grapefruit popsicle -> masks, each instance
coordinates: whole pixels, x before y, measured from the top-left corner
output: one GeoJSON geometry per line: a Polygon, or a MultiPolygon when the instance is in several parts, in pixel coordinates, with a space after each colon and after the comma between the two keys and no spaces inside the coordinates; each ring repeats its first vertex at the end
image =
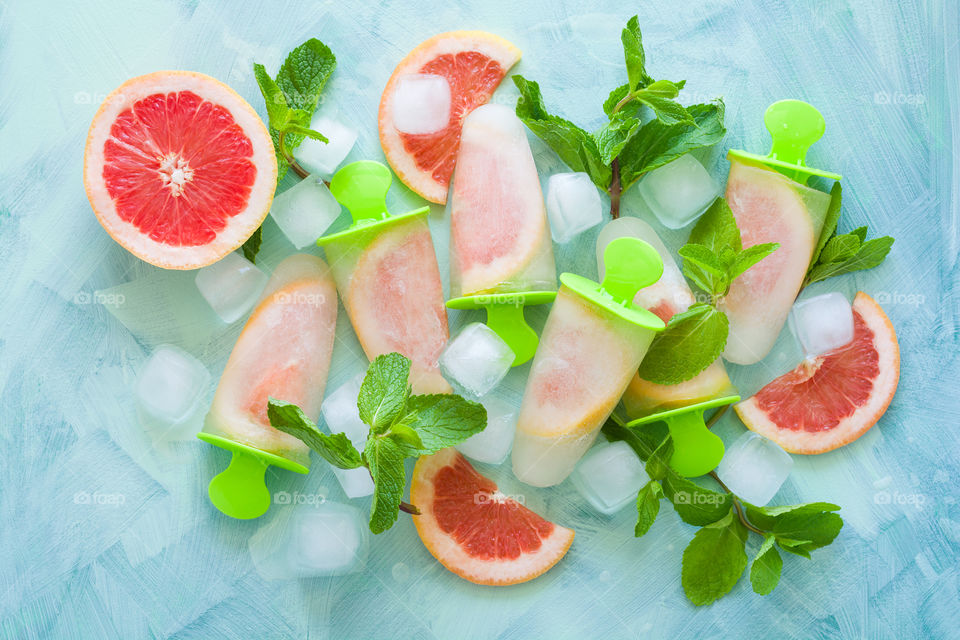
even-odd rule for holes
{"type": "Polygon", "coordinates": [[[318,419],[333,348],[337,308],[335,287],[327,265],[318,257],[301,254],[289,257],[279,264],[270,279],[259,303],[250,316],[228,360],[199,438],[233,452],[234,456],[229,468],[212,480],[209,490],[211,499],[222,512],[237,518],[254,518],[265,512],[270,500],[264,481],[264,472],[269,464],[306,474],[310,463],[309,448],[298,439],[271,427],[267,414],[269,397],[298,405],[313,420],[318,419]]]}
{"type": "Polygon", "coordinates": [[[536,350],[537,336],[523,320],[523,305],[547,302],[554,297],[557,287],[556,271],[546,211],[536,168],[523,125],[511,109],[503,105],[488,104],[475,109],[464,120],[451,197],[451,237],[450,248],[452,308],[487,308],[488,325],[510,345],[516,356],[515,365],[527,361],[536,350]]]}
{"type": "Polygon", "coordinates": [[[839,181],[842,176],[804,166],[804,159],[808,147],[823,135],[825,128],[823,117],[813,106],[797,100],[782,100],[771,105],[763,117],[773,139],[773,149],[767,157],[736,150],[728,152],[731,164],[726,193],[726,198],[740,229],[743,248],[767,242],[779,243],[779,248],[735,280],[719,306],[728,315],[730,330],[724,356],[730,362],[746,365],[758,362],[768,354],[783,326],[801,287],[818,241],[831,200],[831,195],[805,185],[811,174],[839,181]]]}
{"type": "Polygon", "coordinates": [[[655,283],[663,270],[657,250],[637,238],[617,238],[605,250],[606,274],[601,285],[571,273],[561,274],[561,286],[547,320],[525,389],[517,426],[512,455],[514,474],[522,481],[535,486],[552,486],[563,481],[595,439],[597,433],[620,399],[644,356],[656,332],[664,329],[664,323],[654,314],[633,303],[637,289],[655,283]]]}
{"type": "Polygon", "coordinates": [[[369,360],[383,354],[397,351],[411,360],[411,383],[415,393],[449,393],[451,388],[439,371],[438,359],[449,337],[440,273],[427,220],[428,207],[392,217],[386,210],[385,197],[392,179],[389,169],[380,163],[361,160],[345,166],[333,177],[330,187],[332,194],[353,214],[354,224],[347,230],[322,237],[316,242],[325,248],[337,287],[358,338],[369,360]]]}

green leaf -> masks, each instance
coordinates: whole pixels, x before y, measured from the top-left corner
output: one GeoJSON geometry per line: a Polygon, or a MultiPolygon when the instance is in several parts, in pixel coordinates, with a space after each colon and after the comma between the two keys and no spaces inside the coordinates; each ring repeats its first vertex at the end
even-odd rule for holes
{"type": "Polygon", "coordinates": [[[808,271],[804,286],[836,276],[856,271],[869,269],[877,266],[883,262],[890,250],[894,242],[894,238],[886,236],[865,241],[854,256],[843,261],[816,265],[808,271]]]}
{"type": "Polygon", "coordinates": [[[792,552],[809,552],[832,543],[843,527],[843,520],[835,511],[839,510],[839,506],[828,503],[819,502],[815,503],[778,507],[757,507],[746,503],[746,514],[749,521],[755,526],[774,534],[782,548],[792,552]],[[789,541],[784,543],[781,539],[789,541]]]}
{"type": "Polygon", "coordinates": [[[685,109],[693,119],[693,123],[667,124],[658,120],[652,120],[644,124],[639,132],[631,138],[619,156],[621,180],[625,190],[634,183],[647,172],[664,165],[693,150],[710,146],[720,141],[726,133],[723,123],[724,110],[723,101],[718,99],[715,103],[693,105],[685,109]]]}
{"type": "Polygon", "coordinates": [[[264,98],[268,115],[269,126],[281,131],[288,118],[289,106],[285,96],[278,85],[269,75],[262,64],[254,63],[254,74],[259,87],[264,98]]]}
{"type": "Polygon", "coordinates": [[[737,253],[733,263],[727,273],[728,282],[732,283],[737,278],[753,266],[775,251],[780,247],[779,243],[762,243],[747,248],[737,253]]]}
{"type": "Polygon", "coordinates": [[[639,377],[658,384],[676,384],[693,378],[718,358],[725,347],[729,330],[729,321],[724,313],[705,303],[696,303],[683,312],[674,315],[668,323],[666,329],[655,337],[639,368],[639,377]]]}
{"type": "Polygon", "coordinates": [[[289,123],[285,126],[287,132],[299,135],[326,143],[330,141],[321,133],[306,127],[293,123],[289,123]]]}
{"type": "Polygon", "coordinates": [[[732,504],[731,494],[724,492],[719,492],[704,488],[690,479],[684,478],[670,469],[663,482],[664,493],[671,502],[675,510],[684,522],[696,526],[704,526],[717,521],[730,511],[732,504]]]}
{"type": "Polygon", "coordinates": [[[391,437],[375,437],[368,438],[364,450],[364,457],[374,482],[374,491],[369,524],[371,532],[378,534],[390,529],[399,516],[399,505],[402,500],[405,483],[404,459],[408,450],[391,437]]]}
{"type": "Polygon", "coordinates": [[[781,537],[777,537],[776,541],[778,546],[785,551],[790,553],[796,555],[809,559],[811,558],[809,551],[806,551],[806,546],[813,541],[806,540],[797,540],[781,537]]]}
{"type": "Polygon", "coordinates": [[[460,396],[449,394],[435,394],[431,395],[415,395],[410,397],[407,403],[407,410],[415,417],[408,424],[417,434],[421,440],[420,451],[422,455],[432,454],[444,448],[458,444],[475,434],[485,429],[487,420],[486,410],[481,404],[466,400],[460,396]]]}
{"type": "Polygon", "coordinates": [[[842,262],[856,255],[861,245],[862,241],[858,235],[852,233],[833,236],[824,247],[821,256],[822,263],[842,262]]]}
{"type": "Polygon", "coordinates": [[[694,121],[693,117],[684,107],[674,100],[654,96],[644,97],[641,92],[637,99],[651,108],[656,116],[658,121],[666,125],[687,124],[693,125],[694,121]]]}
{"type": "Polygon", "coordinates": [[[594,138],[587,132],[568,121],[548,113],[544,105],[539,87],[536,82],[530,81],[516,74],[512,78],[520,93],[516,107],[516,114],[534,134],[540,138],[574,171],[587,173],[598,187],[605,190],[609,187],[612,177],[611,169],[602,159],[594,138]]]}
{"type": "Polygon", "coordinates": [[[634,15],[628,22],[621,35],[625,61],[630,89],[635,90],[644,87],[652,82],[652,78],[645,71],[645,56],[642,44],[642,38],[639,26],[638,16],[634,15]]]}
{"type": "Polygon", "coordinates": [[[732,211],[724,198],[718,197],[700,218],[691,232],[688,243],[700,244],[719,254],[723,248],[729,247],[738,252],[742,249],[740,232],[732,211]]]}
{"type": "Polygon", "coordinates": [[[831,190],[831,201],[827,209],[822,229],[810,263],[810,268],[817,263],[824,247],[830,238],[834,235],[839,219],[841,207],[842,193],[841,183],[837,180],[834,184],[831,190]]]}
{"type": "MultiPolygon", "coordinates": [[[[714,275],[718,278],[722,278],[726,273],[726,269],[722,259],[712,250],[706,246],[694,243],[688,243],[678,250],[678,254],[683,258],[698,266],[707,272],[714,275]]],[[[720,291],[709,290],[708,293],[720,293],[720,291]]]]}
{"type": "Polygon", "coordinates": [[[393,424],[385,434],[389,436],[394,437],[399,441],[404,443],[415,449],[420,450],[423,446],[421,439],[417,432],[412,428],[406,424],[399,422],[393,424]]]}
{"type": "Polygon", "coordinates": [[[778,584],[782,568],[782,560],[774,544],[776,538],[772,535],[767,535],[753,560],[750,571],[750,578],[754,593],[761,595],[766,595],[772,592],[778,584]]]}
{"type": "Polygon", "coordinates": [[[312,114],[316,108],[324,86],[336,67],[336,58],[330,49],[318,39],[312,38],[290,52],[279,70],[276,83],[285,96],[287,104],[296,109],[303,109],[312,114]]]}
{"type": "MultiPolygon", "coordinates": [[[[673,472],[669,465],[673,450],[672,439],[666,436],[646,459],[645,470],[650,478],[660,481],[666,480],[673,472]]],[[[643,425],[638,428],[644,429],[643,425]]]]}
{"type": "Polygon", "coordinates": [[[640,120],[636,117],[621,111],[612,116],[610,121],[594,135],[602,163],[610,164],[620,153],[629,140],[639,131],[641,124],[640,120]]]}
{"type": "Polygon", "coordinates": [[[257,228],[254,232],[244,243],[241,248],[245,258],[254,264],[262,242],[262,226],[257,228]]]}
{"type": "Polygon", "coordinates": [[[659,511],[660,501],[664,496],[661,485],[656,480],[650,480],[638,493],[636,502],[638,514],[638,518],[635,528],[635,537],[641,537],[647,533],[654,522],[659,511]]]}
{"type": "Polygon", "coordinates": [[[723,519],[699,530],[683,553],[681,579],[686,596],[697,606],[709,604],[730,591],[742,575],[747,563],[744,541],[736,528],[740,521],[735,521],[731,509],[723,519]]]}
{"type": "Polygon", "coordinates": [[[298,406],[270,397],[268,403],[268,417],[272,427],[299,439],[332,465],[345,469],[356,468],[362,466],[361,456],[344,433],[329,435],[320,431],[318,427],[310,421],[298,406]]]}
{"type": "Polygon", "coordinates": [[[857,236],[861,244],[865,241],[868,228],[865,224],[864,226],[859,227],[850,232],[853,235],[857,236]]]}
{"type": "Polygon", "coordinates": [[[604,103],[603,106],[604,113],[609,117],[613,116],[615,107],[630,93],[629,84],[624,84],[611,91],[604,103]]]}
{"type": "Polygon", "coordinates": [[[374,433],[384,433],[403,411],[410,393],[410,387],[408,381],[411,363],[409,359],[398,353],[389,353],[377,357],[369,366],[361,387],[358,399],[358,407],[361,420],[372,427],[374,433]]]}
{"type": "Polygon", "coordinates": [[[666,424],[662,422],[652,423],[632,428],[628,428],[619,423],[611,416],[601,429],[609,441],[624,441],[630,446],[642,461],[646,462],[662,443],[668,439],[669,432],[666,424]]]}

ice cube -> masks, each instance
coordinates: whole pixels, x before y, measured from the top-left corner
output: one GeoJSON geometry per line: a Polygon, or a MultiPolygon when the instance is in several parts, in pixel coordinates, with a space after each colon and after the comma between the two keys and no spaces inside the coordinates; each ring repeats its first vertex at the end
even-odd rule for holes
{"type": "Polygon", "coordinates": [[[466,456],[478,462],[492,464],[500,464],[505,461],[512,447],[518,414],[517,408],[497,398],[490,398],[482,402],[487,412],[487,426],[483,431],[474,435],[455,447],[466,456]]]}
{"type": "Polygon", "coordinates": [[[621,440],[616,442],[601,442],[590,449],[580,462],[572,475],[574,485],[596,510],[608,515],[616,512],[629,503],[635,501],[639,490],[650,480],[641,461],[629,445],[621,440]]]}
{"type": "Polygon", "coordinates": [[[850,343],[854,336],[854,319],[851,305],[843,294],[835,291],[795,303],[789,316],[789,324],[792,332],[808,357],[817,356],[850,343]]]}
{"type": "Polygon", "coordinates": [[[394,93],[392,106],[393,124],[399,132],[411,134],[430,134],[445,128],[449,122],[451,99],[450,85],[445,77],[431,74],[410,74],[399,77],[394,93]]]}
{"type": "Polygon", "coordinates": [[[753,432],[748,431],[740,436],[726,451],[722,460],[716,470],[718,477],[734,494],[752,504],[759,506],[766,505],[778,491],[788,476],[793,465],[793,459],[779,445],[753,432]]]}
{"type": "Polygon", "coordinates": [[[310,128],[321,133],[328,139],[327,143],[308,138],[304,140],[293,152],[295,160],[310,173],[328,178],[334,173],[353,147],[358,137],[357,131],[338,121],[326,116],[317,114],[313,117],[310,128]]]}
{"type": "MultiPolygon", "coordinates": [[[[369,470],[365,467],[360,467],[352,469],[342,469],[337,467],[333,467],[333,472],[341,486],[345,494],[349,499],[363,497],[373,494],[374,486],[369,470]]],[[[358,449],[362,452],[362,446],[358,449]]]]}
{"type": "Polygon", "coordinates": [[[160,431],[167,440],[189,439],[195,436],[196,428],[188,429],[189,433],[182,433],[173,427],[183,425],[199,411],[206,397],[211,377],[205,366],[193,356],[172,345],[160,345],[149,357],[138,375],[135,391],[139,416],[147,429],[160,431]]]}
{"type": "Polygon", "coordinates": [[[361,421],[358,408],[358,396],[365,374],[361,373],[326,396],[321,406],[321,413],[331,434],[345,433],[357,449],[362,451],[369,432],[369,427],[361,421]]]}
{"type": "Polygon", "coordinates": [[[468,392],[478,397],[483,396],[495,387],[506,375],[510,369],[515,358],[513,351],[492,329],[481,323],[473,323],[468,325],[454,338],[447,344],[439,359],[442,370],[468,392]]]}
{"type": "Polygon", "coordinates": [[[328,188],[321,177],[312,175],[275,197],[271,209],[271,214],[283,233],[298,250],[314,243],[325,232],[341,213],[341,207],[328,188]]]}
{"type": "Polygon", "coordinates": [[[211,307],[224,322],[231,323],[243,316],[254,306],[267,283],[269,277],[255,265],[236,252],[231,252],[214,264],[201,268],[197,273],[195,280],[196,286],[211,307]]]}
{"type": "Polygon", "coordinates": [[[580,233],[600,223],[603,217],[600,198],[597,188],[593,183],[587,173],[559,173],[551,176],[548,183],[546,204],[553,241],[562,244],[567,243],[580,233]]]}
{"type": "Polygon", "coordinates": [[[678,229],[687,225],[704,213],[710,205],[720,193],[720,187],[697,159],[690,154],[686,154],[675,160],[650,172],[643,178],[638,186],[639,193],[662,224],[670,229],[678,229]]]}
{"type": "Polygon", "coordinates": [[[322,576],[341,575],[357,571],[366,559],[368,546],[366,518],[357,508],[347,505],[325,501],[317,505],[302,505],[281,510],[250,538],[249,545],[251,556],[257,572],[268,581],[322,576]]]}

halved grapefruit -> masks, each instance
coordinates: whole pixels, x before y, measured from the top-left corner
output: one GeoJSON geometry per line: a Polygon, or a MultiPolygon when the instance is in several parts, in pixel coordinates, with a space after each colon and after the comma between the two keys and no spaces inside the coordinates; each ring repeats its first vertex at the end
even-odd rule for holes
{"type": "Polygon", "coordinates": [[[520,59],[521,53],[514,45],[496,35],[481,31],[455,31],[436,35],[417,46],[399,63],[387,83],[382,96],[378,115],[380,140],[387,160],[402,182],[429,201],[441,204],[446,202],[448,187],[458,151],[462,119],[476,107],[486,102],[511,67],[520,59]],[[398,131],[393,122],[393,98],[398,81],[404,75],[426,74],[445,77],[450,84],[450,118],[445,128],[430,134],[408,134],[398,131]]]}
{"type": "Polygon", "coordinates": [[[191,269],[211,264],[243,244],[259,226],[269,210],[276,185],[277,169],[273,145],[266,127],[252,107],[232,89],[208,75],[186,71],[160,71],[128,80],[105,99],[91,124],[85,148],[84,181],[88,198],[100,223],[113,238],[133,254],[157,266],[174,269],[191,269]]]}
{"type": "Polygon", "coordinates": [[[507,585],[525,582],[545,573],[565,555],[574,538],[574,532],[544,519],[515,500],[500,493],[496,484],[478,473],[455,448],[447,448],[433,455],[421,457],[416,464],[411,485],[411,500],[422,512],[413,518],[418,534],[430,553],[449,570],[474,583],[486,585],[507,585]]]}
{"type": "Polygon", "coordinates": [[[736,411],[748,428],[778,443],[787,451],[800,454],[816,454],[833,450],[858,438],[876,423],[891,402],[899,380],[900,361],[899,348],[894,328],[880,306],[867,294],[859,291],[853,303],[854,319],[854,337],[851,343],[820,356],[806,360],[794,370],[774,380],[749,399],[735,406],[736,411]]]}

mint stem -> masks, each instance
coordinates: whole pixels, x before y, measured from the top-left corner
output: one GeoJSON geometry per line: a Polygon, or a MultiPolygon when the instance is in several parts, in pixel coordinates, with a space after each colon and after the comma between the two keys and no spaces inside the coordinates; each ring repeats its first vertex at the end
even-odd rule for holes
{"type": "Polygon", "coordinates": [[[611,165],[612,175],[612,179],[609,192],[610,196],[611,206],[610,211],[612,219],[618,219],[620,212],[620,202],[622,190],[621,183],[619,163],[619,159],[615,158],[611,165]]]}
{"type": "Polygon", "coordinates": [[[724,491],[731,495],[734,508],[740,521],[747,529],[765,537],[768,533],[759,529],[752,525],[747,519],[740,503],[739,499],[722,481],[713,470],[709,474],[720,486],[724,491]]]}
{"type": "Polygon", "coordinates": [[[288,153],[284,145],[286,131],[280,131],[278,139],[278,144],[280,152],[288,164],[301,179],[306,179],[310,174],[300,166],[290,153],[288,153]]]}

